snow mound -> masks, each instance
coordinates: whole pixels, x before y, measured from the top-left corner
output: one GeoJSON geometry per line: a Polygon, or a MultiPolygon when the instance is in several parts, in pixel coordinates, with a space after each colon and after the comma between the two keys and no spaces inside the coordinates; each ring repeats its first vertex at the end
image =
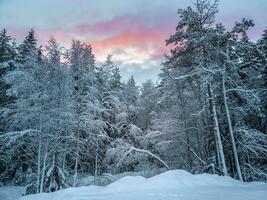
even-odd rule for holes
{"type": "Polygon", "coordinates": [[[219,177],[221,176],[207,174],[193,175],[183,170],[172,170],[147,179],[140,176],[128,176],[120,179],[104,187],[98,186],[89,186],[74,188],[70,188],[51,193],[45,193],[34,195],[24,196],[21,200],[98,200],[194,200],[198,199],[203,200],[226,200],[265,200],[267,195],[267,184],[258,182],[250,183],[243,183],[228,177],[219,177]]]}

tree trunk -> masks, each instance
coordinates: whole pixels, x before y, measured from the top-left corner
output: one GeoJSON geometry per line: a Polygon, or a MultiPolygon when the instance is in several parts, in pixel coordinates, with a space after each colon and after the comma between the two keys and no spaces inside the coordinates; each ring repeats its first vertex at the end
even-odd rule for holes
{"type": "Polygon", "coordinates": [[[76,183],[77,175],[78,167],[79,153],[79,140],[80,140],[79,136],[80,138],[79,134],[80,136],[79,131],[78,129],[77,136],[77,140],[76,153],[75,168],[74,178],[73,183],[73,187],[76,187],[76,183]]]}
{"type": "Polygon", "coordinates": [[[40,186],[40,193],[44,192],[43,191],[44,177],[45,175],[46,163],[48,151],[48,140],[46,143],[46,148],[44,157],[43,164],[42,174],[40,186]]]}
{"type": "Polygon", "coordinates": [[[215,135],[216,147],[216,155],[218,163],[219,168],[221,169],[222,166],[221,161],[219,149],[218,140],[217,142],[217,138],[215,135]]]}
{"type": "Polygon", "coordinates": [[[229,130],[230,135],[231,139],[231,141],[234,157],[235,165],[238,176],[240,181],[244,181],[243,180],[241,172],[239,160],[236,147],[235,139],[234,137],[232,125],[231,118],[229,111],[227,99],[225,85],[225,66],[223,70],[222,81],[223,95],[225,107],[227,118],[229,130]]]}
{"type": "Polygon", "coordinates": [[[66,157],[66,153],[63,154],[62,168],[63,172],[65,171],[65,163],[66,157]]]}
{"type": "Polygon", "coordinates": [[[95,177],[94,179],[95,185],[97,180],[98,174],[98,157],[99,149],[98,136],[96,136],[96,146],[95,161],[95,170],[94,175],[95,177]]]}
{"type": "Polygon", "coordinates": [[[40,167],[41,163],[41,153],[42,139],[40,135],[39,140],[38,155],[38,159],[37,174],[37,185],[36,183],[37,187],[37,193],[39,193],[40,189],[40,171],[41,165],[40,167]]]}
{"type": "Polygon", "coordinates": [[[218,143],[218,147],[221,161],[222,167],[223,172],[224,176],[228,176],[227,171],[225,159],[225,155],[224,154],[222,142],[220,133],[218,120],[217,115],[216,106],[213,91],[211,87],[211,84],[209,84],[208,88],[211,96],[212,106],[213,115],[215,126],[215,137],[217,138],[216,142],[218,143]]]}

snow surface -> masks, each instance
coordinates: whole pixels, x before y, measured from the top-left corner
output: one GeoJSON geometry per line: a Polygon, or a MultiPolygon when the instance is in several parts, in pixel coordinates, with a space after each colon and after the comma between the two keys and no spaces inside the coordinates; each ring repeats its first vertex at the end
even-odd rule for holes
{"type": "Polygon", "coordinates": [[[24,196],[21,200],[198,200],[246,200],[265,200],[267,196],[267,184],[259,182],[247,183],[243,183],[228,177],[224,177],[206,174],[194,175],[182,170],[173,170],[147,179],[140,176],[128,176],[120,179],[104,187],[94,185],[74,188],[70,188],[58,191],[58,192],[24,196]]]}
{"type": "Polygon", "coordinates": [[[4,187],[0,187],[0,200],[19,200],[24,192],[25,192],[25,187],[11,186],[2,186],[4,187]]]}

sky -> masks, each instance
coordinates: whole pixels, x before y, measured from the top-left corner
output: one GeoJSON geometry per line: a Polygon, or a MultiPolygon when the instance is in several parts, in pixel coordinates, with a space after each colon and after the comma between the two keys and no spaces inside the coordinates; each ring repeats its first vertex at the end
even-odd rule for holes
{"type": "MultiPolygon", "coordinates": [[[[157,77],[164,54],[169,52],[169,48],[165,46],[165,41],[171,34],[175,33],[175,28],[178,21],[177,10],[192,5],[192,0],[0,0],[0,29],[6,28],[8,33],[16,38],[19,42],[23,40],[30,28],[34,28],[38,39],[39,43],[45,45],[47,41],[52,35],[63,46],[67,48],[70,46],[72,38],[81,40],[92,45],[97,61],[103,61],[108,54],[113,54],[113,60],[119,67],[124,81],[133,74],[138,84],[148,79],[158,81],[157,77]]],[[[264,28],[267,28],[267,0],[220,0],[219,11],[216,20],[229,28],[233,27],[234,22],[246,18],[253,19],[256,25],[253,29],[249,31],[249,35],[252,40],[257,40],[260,36],[264,28]]]]}

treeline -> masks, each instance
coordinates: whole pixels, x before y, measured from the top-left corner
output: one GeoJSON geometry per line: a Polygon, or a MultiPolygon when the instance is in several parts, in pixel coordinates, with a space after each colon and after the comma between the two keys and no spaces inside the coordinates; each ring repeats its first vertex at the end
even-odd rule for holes
{"type": "Polygon", "coordinates": [[[166,41],[167,45],[174,45],[173,49],[164,62],[161,74],[161,82],[158,87],[161,92],[162,104],[165,109],[161,110],[162,120],[162,131],[165,132],[166,119],[170,119],[172,130],[170,134],[179,140],[181,151],[182,168],[192,171],[197,172],[209,169],[217,173],[234,177],[240,180],[250,181],[257,180],[266,180],[267,170],[267,90],[267,29],[263,33],[261,38],[256,42],[250,41],[247,32],[254,24],[252,20],[244,19],[240,22],[236,22],[233,28],[229,31],[221,24],[216,24],[215,19],[218,9],[218,1],[197,0],[192,7],[178,10],[179,20],[175,33],[166,41]]]}
{"type": "Polygon", "coordinates": [[[53,38],[48,41],[48,45],[44,49],[37,47],[33,29],[19,46],[11,43],[11,39],[3,29],[0,36],[1,46],[1,115],[0,158],[1,182],[5,183],[12,180],[15,184],[28,184],[28,193],[55,191],[66,186],[66,176],[73,176],[72,186],[76,186],[77,174],[81,172],[93,174],[98,177],[105,172],[116,173],[151,167],[167,165],[153,153],[143,150],[148,143],[142,131],[137,125],[139,91],[132,75],[126,83],[122,83],[118,67],[114,65],[109,55],[106,61],[100,65],[96,65],[91,46],[74,39],[71,48],[63,52],[60,46],[53,38]]]}
{"type": "Polygon", "coordinates": [[[250,20],[244,20],[236,23],[232,30],[227,31],[222,24],[215,24],[218,1],[198,0],[193,6],[178,11],[179,19],[176,31],[167,41],[167,45],[173,45],[171,52],[167,55],[160,74],[160,83],[155,86],[152,81],[147,81],[138,88],[132,75],[126,83],[121,81],[119,69],[112,60],[112,56],[108,56],[104,63],[96,64],[91,46],[78,40],[73,40],[70,49],[63,49],[52,37],[45,48],[39,47],[32,29],[22,43],[17,45],[3,29],[0,34],[0,121],[0,183],[5,184],[12,182],[19,185],[27,185],[27,193],[49,192],[70,186],[76,186],[79,173],[88,173],[95,176],[95,184],[103,184],[101,177],[106,173],[114,174],[127,171],[138,171],[149,170],[153,173],[168,169],[185,169],[193,173],[201,173],[205,172],[231,176],[244,181],[267,180],[267,133],[267,99],[266,95],[267,77],[266,57],[267,53],[267,29],[263,34],[261,39],[256,42],[249,41],[246,31],[255,24],[250,20]]]}

